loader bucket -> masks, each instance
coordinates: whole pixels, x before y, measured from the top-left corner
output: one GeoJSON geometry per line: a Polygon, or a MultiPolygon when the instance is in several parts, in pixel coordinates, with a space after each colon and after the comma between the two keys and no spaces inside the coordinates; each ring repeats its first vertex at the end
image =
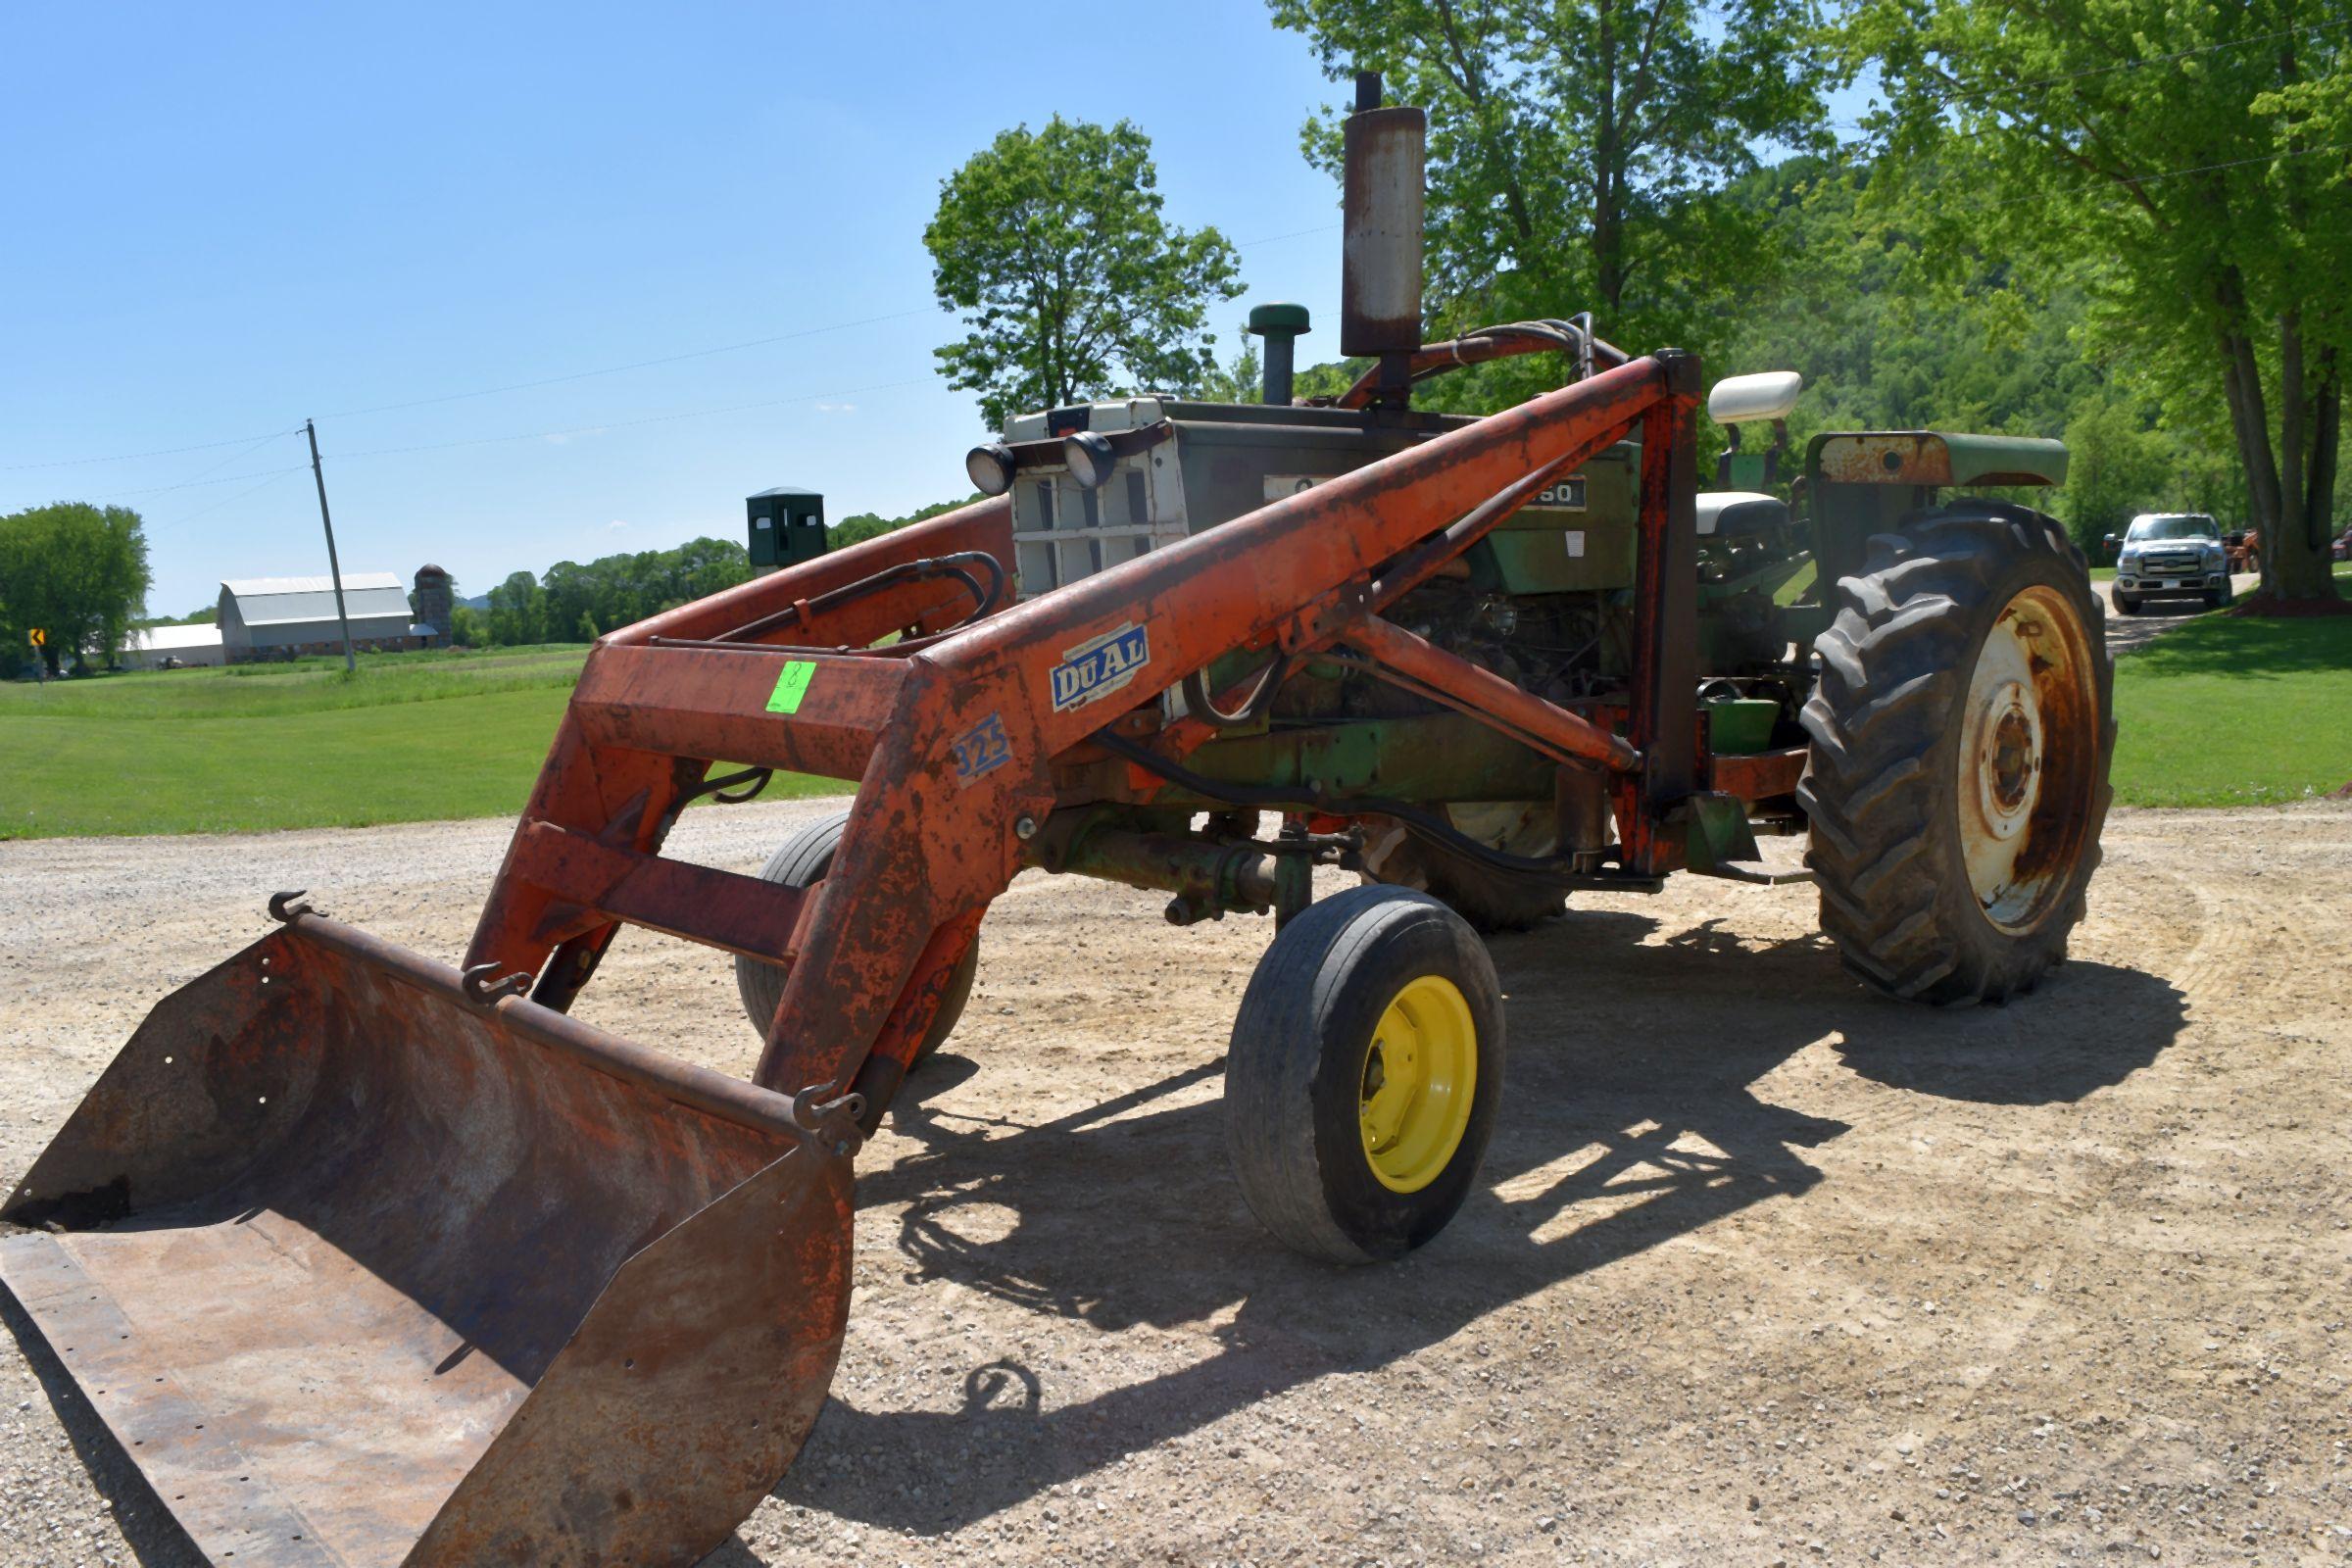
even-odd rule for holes
{"type": "Polygon", "coordinates": [[[668,1059],[312,913],[290,923],[159,1004],[1,1210],[0,1276],[162,1500],[216,1565],[691,1563],[718,1545],[787,1469],[823,1400],[841,1346],[851,1280],[853,1104],[813,1105],[668,1059]]]}

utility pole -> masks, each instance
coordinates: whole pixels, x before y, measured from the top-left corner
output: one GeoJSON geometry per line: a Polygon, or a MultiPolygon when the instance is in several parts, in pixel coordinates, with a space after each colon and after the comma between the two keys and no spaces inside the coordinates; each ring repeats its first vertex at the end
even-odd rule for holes
{"type": "Polygon", "coordinates": [[[330,569],[346,660],[347,674],[356,674],[356,661],[350,636],[342,582],[337,558],[314,421],[306,418],[306,428],[330,564],[330,569]]]}

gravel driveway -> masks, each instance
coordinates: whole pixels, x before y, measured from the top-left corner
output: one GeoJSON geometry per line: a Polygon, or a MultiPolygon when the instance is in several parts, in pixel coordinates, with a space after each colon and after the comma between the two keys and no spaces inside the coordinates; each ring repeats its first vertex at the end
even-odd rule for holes
{"type": "MultiPolygon", "coordinates": [[[[1442,1239],[1398,1266],[1341,1272],[1288,1255],[1256,1230],[1226,1173],[1217,1087],[1230,1012],[1269,928],[1249,919],[1173,932],[1149,895],[1025,876],[993,910],[967,1018],[861,1159],[858,1302],[834,1396],[798,1466],[714,1563],[1839,1563],[2352,1562],[2352,1251],[2345,1129],[2352,1117],[2352,806],[2324,803],[2276,811],[2117,812],[2073,963],[2008,1008],[1935,1014],[1864,996],[1814,933],[1811,893],[1679,878],[1657,899],[1602,898],[1494,950],[1510,1000],[1508,1092],[1483,1188],[1442,1239]]],[[[0,1180],[14,1181],[155,1000],[262,931],[269,891],[303,886],[328,910],[436,957],[455,957],[505,840],[504,822],[263,836],[0,844],[0,1180]]],[[[193,1555],[9,1302],[0,1347],[0,1564],[189,1564],[193,1555]]],[[[736,1073],[756,1054],[724,957],[631,933],[580,1004],[589,1020],[736,1073]]],[[[821,804],[694,810],[672,852],[745,870],[821,804]]]]}

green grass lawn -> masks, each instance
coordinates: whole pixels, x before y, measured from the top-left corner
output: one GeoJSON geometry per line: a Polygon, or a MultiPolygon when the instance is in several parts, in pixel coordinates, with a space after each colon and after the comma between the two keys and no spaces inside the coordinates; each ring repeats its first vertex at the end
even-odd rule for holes
{"type": "MultiPolygon", "coordinates": [[[[48,684],[0,683],[0,838],[266,830],[515,814],[520,809],[587,651],[573,645],[532,649],[369,656],[350,680],[335,662],[112,675],[48,684]]],[[[2221,806],[2277,803],[2328,793],[2352,781],[2352,619],[2262,620],[2219,613],[2200,616],[2117,662],[2117,800],[2135,806],[2221,806]]],[[[769,784],[771,798],[846,791],[839,782],[787,775],[769,784]]],[[[2338,565],[2335,576],[2352,594],[2352,565],[2338,565]]]]}
{"type": "MultiPolygon", "coordinates": [[[[2216,613],[2202,616],[2117,660],[2116,702],[2119,735],[2113,774],[2118,802],[2131,805],[2202,807],[2279,803],[2330,793],[2352,782],[2352,616],[2306,619],[2257,618],[2216,613]]],[[[2337,579],[2352,588],[2352,568],[2337,567],[2337,579]]]]}
{"type": "MultiPolygon", "coordinates": [[[[466,655],[435,652],[364,658],[356,680],[344,678],[339,662],[124,674],[52,683],[0,685],[0,839],[77,835],[249,831],[504,815],[520,811],[587,651],[572,646],[466,655]]],[[[768,798],[844,791],[837,781],[783,775],[769,783],[768,798]]]]}

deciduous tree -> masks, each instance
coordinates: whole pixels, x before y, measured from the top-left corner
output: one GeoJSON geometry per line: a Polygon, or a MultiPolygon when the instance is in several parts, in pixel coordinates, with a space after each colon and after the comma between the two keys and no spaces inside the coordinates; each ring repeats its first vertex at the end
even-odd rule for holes
{"type": "Polygon", "coordinates": [[[1055,117],[1040,130],[1007,129],[943,182],[940,204],[925,233],[939,303],[962,315],[966,336],[935,351],[951,386],[979,393],[982,418],[993,428],[1013,413],[1058,406],[1127,390],[1189,390],[1214,368],[1206,311],[1241,292],[1235,249],[1211,226],[1189,232],[1166,222],[1148,137],[1128,121],[1106,127],[1055,117]]]}
{"type": "MultiPolygon", "coordinates": [[[[1813,45],[1817,14],[1810,0],[1268,0],[1276,24],[1304,33],[1335,79],[1360,69],[1384,72],[1390,100],[1430,112],[1429,278],[1432,330],[1445,333],[1503,319],[1595,312],[1604,334],[1646,347],[1694,340],[1699,321],[1750,294],[1771,270],[1770,229],[1752,209],[1717,199],[1728,182],[1758,166],[1760,147],[1818,145],[1827,137],[1820,89],[1827,69],[1813,45]]],[[[1327,110],[1302,132],[1309,158],[1337,169],[1338,120],[1327,110]]],[[[1532,387],[1496,387],[1497,396],[1521,396],[1532,387]]]]}
{"type": "Polygon", "coordinates": [[[27,510],[0,518],[0,634],[12,662],[25,656],[28,629],[40,628],[48,639],[41,653],[51,673],[59,672],[68,657],[87,667],[93,662],[112,663],[151,586],[147,551],[140,514],[126,508],[67,502],[27,510]]]}
{"type": "Polygon", "coordinates": [[[1883,161],[1875,195],[1898,200],[1903,169],[1932,163],[1948,189],[1974,193],[1919,212],[1931,257],[1968,268],[1987,254],[2042,270],[2079,266],[2093,292],[2092,331],[2141,364],[2178,422],[2195,423],[2198,404],[2224,414],[2245,477],[2245,521],[2262,531],[2263,603],[2333,601],[2325,545],[2336,485],[2345,377],[2352,358],[2352,30],[2340,6],[2306,0],[2239,0],[2228,5],[2160,0],[1861,0],[1850,23],[1850,60],[1877,62],[1890,105],[1874,122],[1892,158],[1883,161]]]}

